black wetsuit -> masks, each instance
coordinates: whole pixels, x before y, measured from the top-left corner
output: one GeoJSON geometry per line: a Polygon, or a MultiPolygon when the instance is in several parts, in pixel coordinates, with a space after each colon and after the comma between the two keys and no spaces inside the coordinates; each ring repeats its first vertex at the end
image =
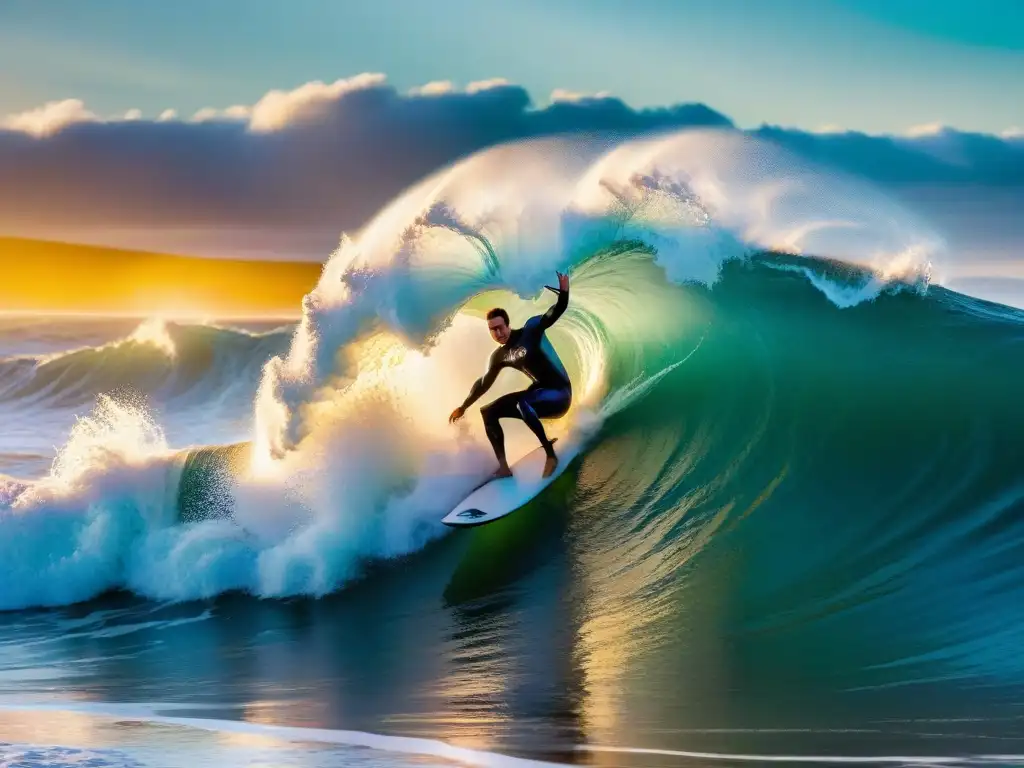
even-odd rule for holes
{"type": "Polygon", "coordinates": [[[565,369],[545,334],[568,306],[568,291],[560,291],[558,300],[545,314],[532,317],[519,329],[512,330],[508,340],[491,354],[485,374],[475,382],[462,407],[466,409],[490,388],[502,368],[511,367],[529,376],[534,381],[527,389],[506,394],[480,409],[487,435],[499,460],[505,462],[504,435],[499,423],[500,418],[521,418],[540,441],[549,456],[554,453],[540,421],[541,418],[558,418],[568,411],[572,398],[571,382],[565,369]]]}

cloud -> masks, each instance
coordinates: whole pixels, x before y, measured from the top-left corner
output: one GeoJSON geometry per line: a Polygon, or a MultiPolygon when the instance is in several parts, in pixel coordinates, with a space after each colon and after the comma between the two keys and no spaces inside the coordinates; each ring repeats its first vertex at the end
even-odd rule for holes
{"type": "Polygon", "coordinates": [[[38,108],[10,116],[0,121],[0,128],[10,131],[21,132],[39,138],[53,135],[72,125],[100,120],[95,114],[86,109],[84,103],[77,99],[65,99],[67,100],[49,102],[38,108]]]}
{"type": "Polygon", "coordinates": [[[814,133],[765,125],[751,132],[765,139],[776,142],[814,161],[842,169],[882,184],[899,186],[966,185],[1024,187],[1024,136],[983,134],[959,131],[951,127],[934,124],[910,129],[901,135],[876,135],[834,129],[814,133]]]}
{"type": "MultiPolygon", "coordinates": [[[[100,117],[74,98],[0,120],[0,232],[101,227],[124,232],[132,230],[316,230],[336,233],[358,227],[401,190],[439,168],[487,146],[511,140],[583,132],[615,132],[626,136],[696,126],[735,127],[726,116],[700,103],[637,110],[605,92],[589,95],[556,89],[546,106],[536,107],[524,88],[501,79],[479,81],[460,89],[448,81],[433,82],[400,94],[381,74],[368,73],[332,82],[309,82],[291,90],[271,90],[254,104],[207,108],[184,118],[171,109],[151,118],[134,111],[111,118],[100,117]]],[[[938,125],[896,136],[867,135],[835,128],[811,132],[765,125],[751,132],[811,158],[895,185],[983,184],[1024,187],[1024,136],[1010,131],[1000,136],[966,133],[938,125]]]]}
{"type": "Polygon", "coordinates": [[[450,81],[432,81],[422,86],[415,87],[409,92],[414,95],[438,95],[453,92],[455,88],[454,84],[450,81]]]}
{"type": "Polygon", "coordinates": [[[282,130],[290,126],[304,123],[310,124],[330,119],[334,110],[349,98],[353,98],[362,92],[376,92],[386,89],[386,80],[383,74],[363,74],[353,78],[336,81],[330,85],[317,81],[307,83],[291,91],[275,90],[267,93],[247,114],[239,107],[238,117],[248,117],[250,130],[257,132],[270,132],[282,130]]]}
{"type": "Polygon", "coordinates": [[[904,132],[905,135],[914,138],[928,136],[933,136],[941,134],[947,128],[942,123],[934,122],[912,126],[904,132]]]}
{"type": "Polygon", "coordinates": [[[611,94],[606,91],[599,92],[595,94],[589,94],[562,89],[555,89],[551,94],[549,98],[549,102],[565,102],[576,103],[603,100],[611,98],[611,94]]]}
{"type": "Polygon", "coordinates": [[[401,190],[439,168],[477,150],[504,141],[576,131],[618,131],[626,134],[691,125],[730,126],[730,120],[703,105],[680,105],[664,109],[636,110],[611,97],[558,103],[536,110],[524,88],[499,79],[476,82],[459,91],[449,84],[432,84],[402,95],[379,74],[368,73],[330,83],[310,82],[292,90],[271,90],[254,104],[205,109],[184,120],[168,110],[155,119],[99,118],[75,100],[9,118],[0,132],[0,228],[113,226],[195,229],[205,227],[329,227],[334,234],[358,226],[401,190]]]}

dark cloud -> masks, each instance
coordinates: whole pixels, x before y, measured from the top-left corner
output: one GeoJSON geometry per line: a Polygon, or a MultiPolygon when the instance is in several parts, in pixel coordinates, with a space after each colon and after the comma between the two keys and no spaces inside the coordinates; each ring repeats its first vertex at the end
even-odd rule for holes
{"type": "MultiPolygon", "coordinates": [[[[699,103],[638,111],[611,97],[565,98],[538,110],[523,87],[498,82],[461,91],[437,85],[412,94],[401,94],[377,76],[365,75],[332,84],[311,83],[290,92],[271,92],[253,107],[237,107],[199,121],[121,119],[102,122],[76,102],[66,102],[11,119],[0,133],[0,230],[103,226],[193,229],[317,228],[335,233],[358,226],[401,190],[435,170],[480,149],[509,140],[573,133],[617,133],[627,136],[691,126],[732,127],[730,119],[699,103]]],[[[764,126],[753,133],[808,157],[892,184],[978,184],[992,186],[1024,186],[1024,139],[941,131],[916,137],[880,137],[854,133],[816,134],[764,126]]]]}
{"type": "Polygon", "coordinates": [[[759,137],[776,142],[813,160],[865,176],[877,182],[900,185],[978,184],[985,186],[1024,186],[1024,136],[999,136],[961,132],[947,127],[937,127],[914,135],[902,136],[876,136],[855,132],[833,133],[810,133],[765,126],[754,132],[759,137]]]}
{"type": "Polygon", "coordinates": [[[729,119],[699,104],[638,112],[611,98],[556,103],[544,109],[532,109],[527,92],[519,86],[497,85],[473,91],[401,95],[385,83],[372,82],[333,94],[324,87],[296,96],[284,94],[256,105],[246,117],[211,119],[202,122],[78,120],[64,123],[55,132],[39,136],[12,130],[0,131],[0,224],[50,222],[68,226],[115,222],[124,225],[174,226],[331,224],[336,231],[358,225],[403,188],[435,170],[481,148],[509,140],[582,131],[609,131],[627,134],[691,125],[729,126],[729,119]]]}

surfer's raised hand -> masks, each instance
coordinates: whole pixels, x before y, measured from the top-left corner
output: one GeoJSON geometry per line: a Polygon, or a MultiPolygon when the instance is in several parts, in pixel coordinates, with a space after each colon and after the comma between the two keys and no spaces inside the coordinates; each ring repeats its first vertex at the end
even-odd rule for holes
{"type": "Polygon", "coordinates": [[[461,419],[465,412],[465,409],[460,406],[454,409],[449,418],[449,423],[453,424],[460,419],[461,419]]]}
{"type": "Polygon", "coordinates": [[[569,280],[567,275],[556,271],[558,278],[559,289],[564,292],[569,290],[569,280]]]}

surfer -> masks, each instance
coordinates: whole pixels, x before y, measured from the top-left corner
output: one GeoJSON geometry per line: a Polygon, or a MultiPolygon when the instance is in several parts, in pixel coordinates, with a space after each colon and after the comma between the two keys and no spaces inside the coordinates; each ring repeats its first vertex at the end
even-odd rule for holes
{"type": "Polygon", "coordinates": [[[567,372],[544,333],[564,312],[568,305],[569,283],[567,275],[557,272],[559,285],[557,302],[542,315],[532,317],[519,329],[510,329],[508,312],[501,308],[492,308],[486,315],[491,336],[500,345],[490,356],[486,373],[476,381],[464,402],[452,412],[449,420],[452,424],[462,418],[466,410],[492,386],[502,368],[509,367],[521,371],[534,381],[527,389],[507,394],[480,408],[485,430],[499,463],[495,478],[512,477],[505,453],[504,436],[499,420],[503,418],[521,419],[538,438],[547,455],[542,477],[549,477],[559,463],[552,444],[547,437],[540,419],[561,417],[569,410],[572,397],[571,385],[567,372]]]}

